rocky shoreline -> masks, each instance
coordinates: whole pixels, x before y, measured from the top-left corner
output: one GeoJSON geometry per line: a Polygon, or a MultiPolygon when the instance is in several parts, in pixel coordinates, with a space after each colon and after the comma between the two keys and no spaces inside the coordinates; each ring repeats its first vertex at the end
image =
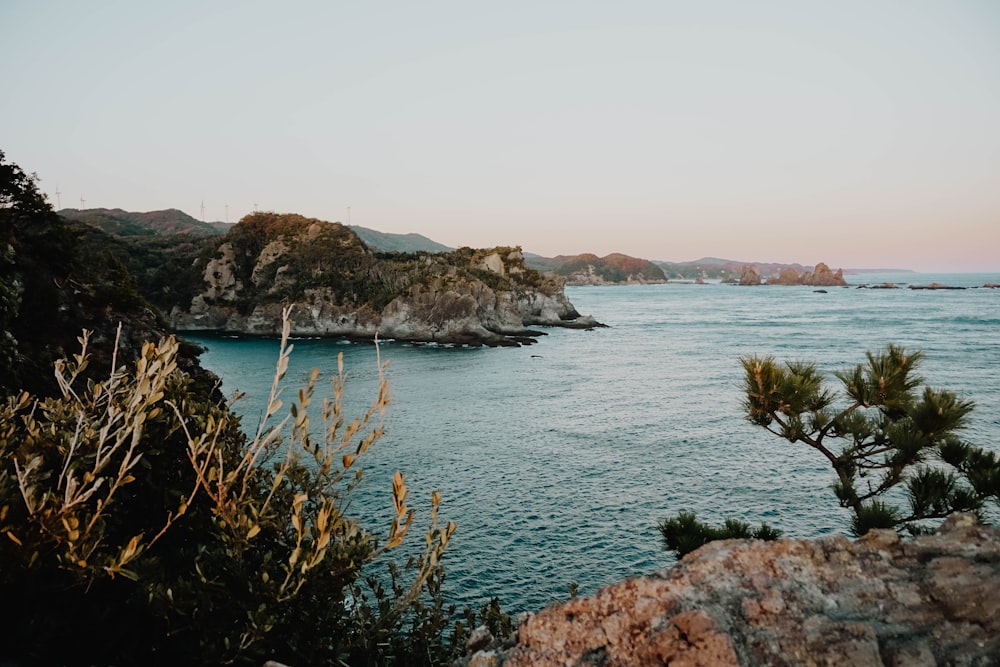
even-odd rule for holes
{"type": "Polygon", "coordinates": [[[971,515],[951,515],[934,534],[904,540],[893,530],[875,530],[854,541],[843,537],[769,542],[738,540],[712,542],[682,559],[672,570],[614,584],[587,598],[577,598],[524,617],[512,637],[496,640],[481,631],[472,635],[466,667],[556,667],[599,664],[626,667],[657,664],[720,666],[753,665],[851,665],[857,667],[957,665],[993,665],[1000,650],[1000,528],[979,525],[971,515]]]}

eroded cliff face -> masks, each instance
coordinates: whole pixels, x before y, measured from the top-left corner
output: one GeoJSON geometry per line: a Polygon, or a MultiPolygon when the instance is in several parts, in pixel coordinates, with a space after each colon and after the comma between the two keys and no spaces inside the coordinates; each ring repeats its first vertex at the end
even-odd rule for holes
{"type": "Polygon", "coordinates": [[[970,515],[953,515],[933,534],[904,541],[893,531],[874,531],[854,542],[843,537],[769,542],[738,540],[711,543],[684,558],[675,568],[653,576],[629,580],[526,617],[513,639],[488,645],[481,637],[465,664],[478,667],[547,667],[579,665],[614,665],[620,667],[647,665],[834,665],[871,666],[994,665],[1000,663],[1000,529],[978,525],[970,515]]]}
{"type": "Polygon", "coordinates": [[[203,265],[202,287],[188,303],[174,304],[169,310],[170,324],[179,331],[210,330],[267,335],[279,334],[284,306],[295,304],[291,314],[292,334],[370,338],[377,333],[383,338],[456,344],[517,345],[543,335],[528,326],[557,326],[585,328],[601,325],[592,318],[582,317],[565,297],[563,280],[526,269],[519,248],[463,249],[449,253],[374,254],[353,233],[342,225],[294,216],[256,214],[245,219],[222,240],[215,255],[203,265]]]}

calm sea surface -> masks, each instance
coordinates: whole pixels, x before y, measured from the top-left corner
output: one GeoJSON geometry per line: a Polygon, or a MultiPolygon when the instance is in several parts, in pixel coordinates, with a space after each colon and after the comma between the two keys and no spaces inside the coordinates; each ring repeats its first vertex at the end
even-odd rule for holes
{"type": "MultiPolygon", "coordinates": [[[[965,439],[1000,450],[1000,289],[930,291],[792,287],[739,287],[714,284],[566,288],[575,307],[610,326],[592,331],[550,330],[536,345],[514,349],[456,348],[381,343],[392,395],[384,439],[371,450],[362,491],[349,510],[384,535],[391,506],[391,475],[397,468],[407,475],[411,505],[421,509],[410,542],[419,546],[431,490],[442,492],[442,516],[459,524],[446,560],[448,594],[459,604],[476,604],[497,595],[508,611],[532,610],[567,597],[567,586],[576,582],[584,595],[624,577],[650,573],[673,563],[660,546],[656,521],[687,509],[712,522],[732,516],[754,523],[765,521],[798,538],[846,533],[848,518],[829,489],[833,473],[812,450],[780,440],[741,418],[740,355],[757,354],[816,361],[825,372],[839,371],[864,360],[864,353],[893,342],[927,354],[921,372],[931,386],[952,390],[977,403],[965,439]]],[[[256,425],[274,368],[277,341],[188,336],[208,348],[202,363],[223,378],[225,390],[248,393],[236,406],[248,431],[256,425]]],[[[348,372],[349,403],[357,409],[373,397],[378,375],[374,346],[331,340],[296,340],[288,379],[287,404],[315,366],[329,377],[341,352],[348,372]]],[[[848,276],[849,283],[931,283],[971,286],[1000,282],[1000,274],[866,274],[848,276]]]]}

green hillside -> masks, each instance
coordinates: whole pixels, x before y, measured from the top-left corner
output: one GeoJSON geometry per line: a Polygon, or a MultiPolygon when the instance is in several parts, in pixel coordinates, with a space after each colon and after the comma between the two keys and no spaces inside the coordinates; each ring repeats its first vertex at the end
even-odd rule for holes
{"type": "Polygon", "coordinates": [[[348,226],[366,245],[374,250],[382,252],[400,252],[404,253],[427,252],[431,253],[448,252],[454,249],[429,239],[422,235],[414,233],[402,234],[386,233],[355,225],[348,226]]]}
{"type": "Polygon", "coordinates": [[[217,227],[219,223],[208,223],[200,221],[177,209],[170,209],[147,212],[132,212],[119,209],[95,208],[97,209],[62,209],[57,213],[63,218],[89,225],[110,234],[118,236],[150,236],[184,234],[195,234],[210,235],[222,233],[226,230],[217,227]]]}

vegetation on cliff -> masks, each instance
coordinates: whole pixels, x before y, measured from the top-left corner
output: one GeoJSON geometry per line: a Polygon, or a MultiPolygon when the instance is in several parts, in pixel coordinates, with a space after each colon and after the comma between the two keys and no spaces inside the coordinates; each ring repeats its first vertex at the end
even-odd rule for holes
{"type": "Polygon", "coordinates": [[[438,496],[433,493],[426,537],[405,565],[390,565],[384,575],[367,566],[388,550],[401,546],[413,522],[404,476],[397,474],[389,494],[394,512],[381,539],[347,511],[368,451],[381,437],[381,416],[390,398],[384,381],[367,411],[351,420],[340,408],[346,379],[342,365],[333,378],[331,397],[316,405],[316,373],[285,408],[280,393],[289,353],[287,320],[267,411],[252,438],[246,434],[189,347],[164,333],[163,324],[137,294],[132,276],[115,255],[87,257],[105,234],[70,225],[55,215],[29,176],[0,157],[0,333],[4,357],[0,415],[0,660],[21,664],[259,664],[269,657],[296,664],[445,664],[463,649],[469,625],[486,622],[501,630],[509,621],[493,604],[478,615],[467,609],[464,624],[453,622],[455,609],[444,604],[442,557],[455,526],[437,520],[438,496]]]}
{"type": "Polygon", "coordinates": [[[525,267],[519,248],[462,249],[441,253],[372,251],[349,227],[298,215],[261,212],[248,215],[222,236],[179,235],[175,236],[115,237],[110,240],[92,230],[88,240],[90,252],[111,254],[136,277],[136,289],[181,329],[241,328],[243,321],[254,320],[257,333],[277,333],[282,305],[294,302],[305,306],[293,316],[293,328],[306,327],[313,334],[372,336],[390,303],[400,299],[399,308],[408,308],[407,324],[397,337],[433,340],[437,329],[456,330],[444,339],[508,345],[505,335],[524,335],[524,321],[531,319],[531,305],[541,298],[549,300],[548,309],[539,306],[552,325],[580,316],[565,301],[561,281],[525,267]],[[443,327],[425,321],[427,304],[448,301],[463,304],[455,320],[443,327]],[[528,312],[516,315],[522,304],[528,312]]]}
{"type": "MultiPolygon", "coordinates": [[[[97,362],[103,365],[110,361],[118,323],[125,322],[118,344],[129,355],[137,354],[144,341],[158,338],[165,330],[164,324],[139,294],[135,280],[120,259],[101,244],[88,241],[93,235],[106,236],[87,227],[68,224],[56,215],[37,187],[37,176],[23,172],[18,165],[8,162],[0,151],[0,394],[23,388],[33,392],[52,393],[57,389],[51,368],[55,360],[68,355],[78,348],[77,337],[83,327],[93,331],[93,340],[101,343],[93,352],[97,362]]],[[[190,368],[191,350],[185,348],[182,352],[181,366],[190,368]]]]}

